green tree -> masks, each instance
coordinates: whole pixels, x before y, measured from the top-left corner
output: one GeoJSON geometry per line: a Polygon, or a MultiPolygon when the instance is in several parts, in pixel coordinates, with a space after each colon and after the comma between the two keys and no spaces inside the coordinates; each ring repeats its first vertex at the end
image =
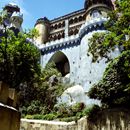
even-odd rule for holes
{"type": "Polygon", "coordinates": [[[0,80],[5,82],[10,85],[10,87],[16,88],[18,90],[20,89],[20,85],[28,82],[32,82],[39,74],[40,76],[40,62],[39,64],[40,55],[39,50],[28,40],[31,39],[36,35],[36,31],[35,30],[31,30],[27,32],[21,33],[17,33],[17,35],[15,35],[13,31],[12,31],[7,27],[6,26],[4,22],[5,22],[6,16],[0,16],[0,24],[1,28],[0,33],[0,80]]]}
{"type": "Polygon", "coordinates": [[[112,61],[110,63],[106,69],[103,76],[102,80],[97,84],[96,84],[92,87],[88,93],[89,97],[91,98],[100,100],[103,106],[112,108],[113,107],[130,107],[130,103],[129,105],[130,99],[130,64],[130,50],[124,52],[118,57],[112,61]],[[128,63],[129,64],[129,68],[128,65],[128,63]],[[129,60],[129,63],[128,62],[129,60]]]}
{"type": "Polygon", "coordinates": [[[105,25],[105,26],[108,31],[105,33],[95,33],[92,39],[90,39],[89,46],[89,53],[91,53],[93,57],[93,60],[94,62],[104,57],[108,58],[109,61],[108,53],[115,48],[115,46],[120,48],[120,47],[124,49],[122,50],[129,50],[130,48],[130,22],[129,24],[130,18],[130,1],[128,0],[116,0],[115,5],[116,3],[116,9],[110,12],[109,14],[109,18],[105,25]]]}
{"type": "Polygon", "coordinates": [[[108,31],[105,33],[96,33],[90,41],[89,46],[89,53],[91,53],[93,57],[94,62],[101,59],[102,57],[106,57],[109,61],[111,59],[108,55],[109,52],[117,47],[121,48],[121,52],[120,56],[112,60],[109,64],[104,73],[102,80],[101,80],[91,88],[88,94],[90,98],[96,99],[100,100],[103,106],[112,107],[119,107],[117,106],[124,107],[130,107],[129,103],[130,101],[130,50],[130,1],[128,0],[121,0],[119,1],[117,0],[115,4],[116,4],[116,9],[109,14],[109,19],[105,26],[108,31]]]}
{"type": "Polygon", "coordinates": [[[52,112],[54,107],[57,102],[57,98],[61,96],[61,95],[65,90],[67,87],[67,85],[64,85],[61,81],[61,73],[59,73],[54,63],[48,63],[44,69],[42,71],[40,76],[39,77],[36,81],[36,82],[31,85],[31,88],[27,87],[21,91],[22,98],[21,99],[21,105],[20,103],[22,114],[46,114],[52,112]]]}

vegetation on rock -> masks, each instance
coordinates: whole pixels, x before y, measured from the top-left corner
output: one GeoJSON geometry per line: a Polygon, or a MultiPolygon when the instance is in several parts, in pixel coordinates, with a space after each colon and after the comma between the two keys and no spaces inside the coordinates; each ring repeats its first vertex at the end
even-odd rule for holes
{"type": "Polygon", "coordinates": [[[22,97],[20,103],[21,101],[21,108],[22,114],[27,115],[27,114],[31,115],[38,114],[47,114],[53,111],[54,106],[57,102],[57,98],[62,94],[67,87],[67,85],[62,84],[61,79],[61,75],[56,68],[55,64],[53,63],[48,63],[44,69],[42,70],[41,75],[37,78],[36,82],[32,84],[30,88],[29,87],[25,87],[25,89],[22,89],[21,92],[22,97]]]}
{"type": "Polygon", "coordinates": [[[111,107],[109,108],[116,107],[130,107],[129,103],[130,101],[130,66],[130,49],[129,51],[125,51],[118,57],[112,61],[110,63],[106,69],[105,71],[102,79],[99,83],[94,85],[90,90],[88,94],[90,98],[97,99],[101,101],[102,105],[103,105],[106,107],[111,107]]]}
{"type": "Polygon", "coordinates": [[[82,103],[76,103],[76,104],[69,106],[66,104],[62,104],[56,105],[51,113],[47,114],[38,114],[30,115],[26,115],[25,118],[30,119],[35,119],[50,120],[56,120],[68,122],[73,121],[77,122],[77,119],[78,121],[81,117],[85,116],[89,116],[90,119],[92,116],[91,112],[92,113],[93,112],[97,112],[96,110],[98,109],[95,109],[99,107],[93,106],[87,107],[82,103]]]}

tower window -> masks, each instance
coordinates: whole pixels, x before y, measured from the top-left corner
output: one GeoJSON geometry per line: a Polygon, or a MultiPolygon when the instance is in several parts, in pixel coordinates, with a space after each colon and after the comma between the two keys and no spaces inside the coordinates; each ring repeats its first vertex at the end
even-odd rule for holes
{"type": "Polygon", "coordinates": [[[95,11],[92,11],[91,15],[93,18],[97,18],[100,17],[101,14],[100,13],[98,10],[93,10],[95,11]]]}

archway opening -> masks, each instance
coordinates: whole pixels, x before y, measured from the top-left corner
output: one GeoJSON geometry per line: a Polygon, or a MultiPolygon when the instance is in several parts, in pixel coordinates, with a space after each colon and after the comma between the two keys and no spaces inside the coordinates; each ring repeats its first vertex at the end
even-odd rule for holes
{"type": "Polygon", "coordinates": [[[70,65],[68,59],[65,54],[60,51],[57,52],[53,55],[49,61],[50,62],[54,62],[56,64],[56,68],[57,68],[60,73],[61,71],[61,73],[63,77],[69,73],[70,73],[70,65]]]}

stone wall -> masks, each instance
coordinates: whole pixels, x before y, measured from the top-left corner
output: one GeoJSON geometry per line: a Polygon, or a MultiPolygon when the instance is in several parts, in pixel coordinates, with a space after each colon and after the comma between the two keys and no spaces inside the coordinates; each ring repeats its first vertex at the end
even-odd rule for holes
{"type": "Polygon", "coordinates": [[[1,81],[0,82],[0,130],[19,130],[20,126],[20,114],[16,108],[18,107],[17,102],[17,91],[16,93],[15,89],[11,88],[9,88],[9,86],[1,81]]]}
{"type": "Polygon", "coordinates": [[[121,108],[123,109],[115,109],[109,110],[105,110],[97,114],[95,114],[95,118],[94,116],[93,121],[88,121],[88,130],[130,130],[130,110],[125,109],[121,108]]]}
{"type": "Polygon", "coordinates": [[[0,130],[19,130],[20,124],[20,113],[15,109],[11,107],[4,105],[0,103],[0,130]]]}
{"type": "Polygon", "coordinates": [[[94,116],[93,120],[89,120],[85,117],[76,122],[68,122],[70,123],[65,122],[49,121],[33,120],[21,119],[21,126],[20,130],[130,130],[130,111],[125,109],[114,109],[112,110],[107,110],[99,113],[94,116]]]}

